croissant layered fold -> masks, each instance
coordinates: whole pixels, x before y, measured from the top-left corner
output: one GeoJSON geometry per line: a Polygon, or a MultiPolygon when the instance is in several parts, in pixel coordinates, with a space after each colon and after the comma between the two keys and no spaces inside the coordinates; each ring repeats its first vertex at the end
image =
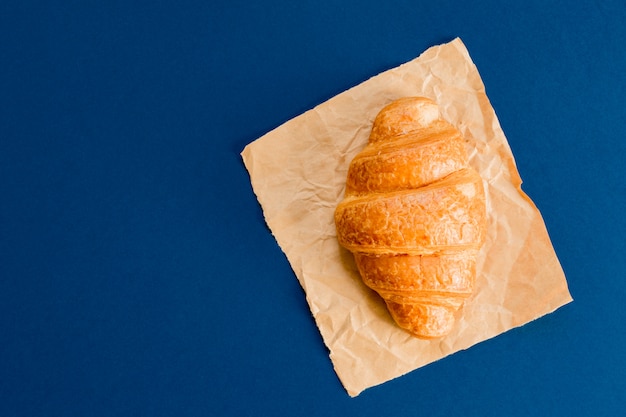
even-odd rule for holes
{"type": "Polygon", "coordinates": [[[420,338],[437,338],[447,335],[454,326],[456,313],[474,290],[477,254],[485,238],[486,220],[485,195],[481,176],[469,166],[465,140],[459,131],[439,116],[437,105],[429,99],[416,97],[400,99],[383,108],[375,119],[368,145],[351,162],[347,177],[345,197],[334,212],[339,243],[352,252],[364,283],[384,299],[391,315],[398,325],[420,338]]]}

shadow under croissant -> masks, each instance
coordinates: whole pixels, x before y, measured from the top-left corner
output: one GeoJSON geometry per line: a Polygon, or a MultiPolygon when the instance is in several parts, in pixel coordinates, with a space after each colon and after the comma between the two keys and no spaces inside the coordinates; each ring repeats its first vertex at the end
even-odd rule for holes
{"type": "Polygon", "coordinates": [[[388,322],[391,325],[397,326],[385,303],[384,299],[373,289],[366,285],[360,275],[355,259],[354,254],[347,249],[339,245],[340,260],[345,270],[350,272],[351,282],[359,291],[367,301],[367,305],[371,307],[371,310],[379,320],[388,322]]]}

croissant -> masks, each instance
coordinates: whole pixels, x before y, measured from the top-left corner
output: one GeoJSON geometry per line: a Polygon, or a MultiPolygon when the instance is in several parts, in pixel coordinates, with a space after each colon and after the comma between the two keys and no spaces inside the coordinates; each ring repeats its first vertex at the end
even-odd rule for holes
{"type": "Polygon", "coordinates": [[[383,108],[375,118],[367,146],[351,161],[347,176],[345,197],[335,210],[335,222],[339,244],[352,252],[363,282],[383,298],[392,317],[398,326],[421,338],[430,339],[443,337],[452,330],[457,312],[474,290],[477,253],[485,240],[486,218],[485,195],[481,176],[469,166],[465,140],[457,129],[441,118],[436,103],[426,98],[412,97],[397,100],[383,108]]]}

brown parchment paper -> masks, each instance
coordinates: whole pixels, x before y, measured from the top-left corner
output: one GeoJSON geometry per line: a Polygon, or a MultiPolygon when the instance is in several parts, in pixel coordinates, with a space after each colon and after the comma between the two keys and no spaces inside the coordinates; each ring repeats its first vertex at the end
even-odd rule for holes
{"type": "Polygon", "coordinates": [[[356,396],[363,390],[394,378],[552,312],[572,300],[564,274],[551,243],[540,212],[521,188],[521,181],[508,143],[488,99],[480,76],[461,40],[456,39],[449,43],[430,48],[414,60],[380,74],[340,94],[282,125],[245,147],[242,154],[255,193],[262,207],[267,224],[287,257],[306,295],[307,301],[327,347],[336,373],[350,396],[356,396]],[[361,282],[351,254],[338,245],[333,218],[334,209],[343,197],[349,162],[366,144],[374,117],[382,107],[393,100],[405,96],[427,96],[437,101],[443,117],[460,129],[469,143],[471,163],[483,177],[486,190],[489,225],[487,241],[480,254],[475,294],[466,303],[452,333],[441,340],[427,341],[412,337],[395,325],[381,299],[361,282]]]}

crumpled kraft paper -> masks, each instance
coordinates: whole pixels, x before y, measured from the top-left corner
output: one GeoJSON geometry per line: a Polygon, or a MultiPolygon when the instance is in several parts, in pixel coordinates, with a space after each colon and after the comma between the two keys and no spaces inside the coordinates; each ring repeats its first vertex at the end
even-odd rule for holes
{"type": "Polygon", "coordinates": [[[287,122],[245,147],[242,156],[268,225],[288,259],[303,289],[338,376],[350,396],[356,396],[365,389],[392,379],[552,312],[572,300],[563,271],[557,258],[539,211],[527,195],[521,189],[521,182],[511,150],[488,99],[480,76],[461,40],[456,39],[449,43],[430,48],[416,59],[378,75],[287,122]],[[336,205],[342,200],[349,162],[366,144],[374,117],[382,107],[393,100],[405,96],[426,96],[437,101],[443,117],[460,129],[469,143],[471,163],[483,177],[486,189],[489,226],[487,240],[479,256],[475,293],[466,303],[451,334],[440,340],[428,341],[414,338],[394,324],[381,298],[361,282],[351,254],[338,245],[333,217],[336,205]]]}

